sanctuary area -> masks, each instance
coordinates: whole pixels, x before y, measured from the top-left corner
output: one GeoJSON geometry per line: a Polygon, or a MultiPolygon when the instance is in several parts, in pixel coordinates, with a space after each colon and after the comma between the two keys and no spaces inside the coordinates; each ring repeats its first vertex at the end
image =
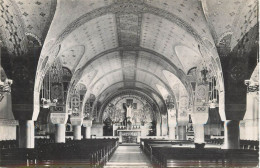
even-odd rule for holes
{"type": "Polygon", "coordinates": [[[0,0],[0,167],[131,167],[257,167],[259,163],[259,22],[259,0],[253,0],[0,0]]]}

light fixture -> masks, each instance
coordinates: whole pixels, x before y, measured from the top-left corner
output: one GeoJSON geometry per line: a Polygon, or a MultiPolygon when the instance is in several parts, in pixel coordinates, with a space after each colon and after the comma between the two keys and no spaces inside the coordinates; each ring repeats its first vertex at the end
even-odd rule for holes
{"type": "Polygon", "coordinates": [[[203,68],[201,71],[202,83],[205,84],[207,83],[207,79],[208,73],[207,67],[206,66],[204,67],[203,68]]]}
{"type": "Polygon", "coordinates": [[[255,82],[251,80],[245,80],[245,82],[244,82],[247,87],[247,93],[249,93],[252,92],[250,93],[254,92],[258,93],[259,91],[259,83],[257,82],[255,82]]]}
{"type": "Polygon", "coordinates": [[[1,51],[2,41],[0,41],[0,102],[2,101],[4,97],[4,93],[11,93],[11,86],[13,83],[13,81],[12,80],[7,78],[1,65],[1,51]]]}
{"type": "Polygon", "coordinates": [[[217,92],[218,90],[216,89],[215,80],[215,76],[212,76],[211,81],[210,87],[211,93],[209,100],[209,108],[213,109],[217,107],[218,107],[217,92]]]}
{"type": "Polygon", "coordinates": [[[2,101],[4,97],[4,93],[11,93],[11,86],[13,82],[12,80],[6,78],[4,82],[1,81],[1,75],[0,78],[0,103],[2,101]]]}
{"type": "Polygon", "coordinates": [[[51,89],[50,77],[50,73],[48,70],[48,77],[46,82],[45,78],[42,83],[41,90],[42,94],[41,92],[42,99],[41,97],[41,107],[46,108],[55,107],[58,101],[58,99],[52,99],[52,101],[50,95],[52,94],[50,93],[51,89]]]}

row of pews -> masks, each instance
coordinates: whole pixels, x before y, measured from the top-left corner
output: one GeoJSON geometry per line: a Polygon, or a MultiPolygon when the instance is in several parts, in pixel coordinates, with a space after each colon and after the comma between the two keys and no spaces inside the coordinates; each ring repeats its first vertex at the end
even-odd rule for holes
{"type": "MultiPolygon", "coordinates": [[[[244,149],[255,150],[259,150],[259,141],[249,140],[240,140],[240,149],[244,149]]],[[[224,143],[224,139],[209,139],[207,140],[206,141],[206,142],[211,144],[222,145],[224,143]]]]}
{"type": "Polygon", "coordinates": [[[4,141],[0,141],[0,149],[11,148],[17,148],[18,146],[18,141],[14,140],[2,140],[4,141]]]}
{"type": "Polygon", "coordinates": [[[244,149],[255,150],[259,150],[259,141],[245,140],[240,140],[240,149],[244,149]]]}
{"type": "Polygon", "coordinates": [[[66,143],[55,143],[49,139],[41,139],[35,141],[35,149],[10,148],[2,148],[0,151],[0,166],[9,166],[32,165],[77,165],[81,164],[88,165],[92,167],[99,167],[103,165],[108,161],[115,150],[118,146],[118,139],[96,139],[74,140],[66,140],[66,143]]]}
{"type": "Polygon", "coordinates": [[[141,139],[140,147],[150,160],[154,167],[188,167],[193,166],[198,167],[202,166],[203,167],[224,167],[222,166],[229,167],[239,166],[248,167],[254,167],[258,165],[258,150],[238,149],[223,149],[210,147],[204,148],[194,148],[194,144],[190,141],[166,140],[144,139],[141,139]]]}

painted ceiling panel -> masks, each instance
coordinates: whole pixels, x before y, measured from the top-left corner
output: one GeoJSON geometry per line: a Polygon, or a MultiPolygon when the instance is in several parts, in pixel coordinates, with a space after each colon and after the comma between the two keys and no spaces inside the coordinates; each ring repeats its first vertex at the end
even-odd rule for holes
{"type": "Polygon", "coordinates": [[[79,83],[81,83],[88,87],[90,83],[91,83],[98,72],[98,70],[92,69],[92,70],[85,73],[84,74],[80,80],[79,79],[79,83]]]}
{"type": "Polygon", "coordinates": [[[177,99],[182,96],[187,96],[188,94],[188,93],[185,87],[181,82],[180,79],[178,79],[175,75],[170,72],[166,70],[164,70],[163,73],[166,78],[168,81],[168,83],[170,87],[174,93],[176,97],[176,99],[177,99]]]}
{"type": "Polygon", "coordinates": [[[239,11],[239,15],[238,19],[236,23],[234,23],[234,32],[232,36],[231,45],[231,49],[233,49],[241,39],[245,36],[247,32],[257,24],[258,20],[258,5],[259,1],[255,0],[245,0],[247,1],[243,1],[243,7],[241,11],[239,11]]]}
{"type": "Polygon", "coordinates": [[[9,0],[0,0],[0,26],[1,32],[0,36],[1,40],[3,40],[5,46],[10,54],[16,56],[20,56],[24,54],[28,51],[27,47],[28,42],[26,37],[25,34],[26,29],[20,12],[16,4],[9,0]]]}
{"type": "MultiPolygon", "coordinates": [[[[164,1],[158,0],[159,1],[153,0],[145,0],[144,2],[155,7],[162,9],[166,11],[175,15],[175,17],[181,18],[184,21],[194,28],[201,36],[206,37],[212,40],[210,32],[208,28],[206,20],[204,16],[203,10],[201,4],[199,0],[162,0],[164,1]]],[[[162,26],[165,27],[165,25],[162,26]]]]}
{"type": "Polygon", "coordinates": [[[117,16],[117,21],[119,25],[120,33],[119,40],[120,38],[120,44],[123,46],[133,46],[138,45],[139,36],[138,25],[138,15],[132,14],[121,14],[117,16]]]}
{"type": "Polygon", "coordinates": [[[95,56],[109,49],[114,48],[118,46],[117,41],[116,35],[115,20],[113,15],[109,14],[97,18],[90,21],[80,27],[69,35],[64,42],[62,46],[61,50],[63,50],[70,47],[70,46],[74,44],[83,45],[85,46],[85,53],[80,65],[77,67],[81,66],[95,56]]]}
{"type": "Polygon", "coordinates": [[[68,49],[61,53],[59,56],[63,65],[63,66],[68,68],[73,72],[77,66],[80,60],[84,54],[85,52],[85,47],[82,45],[77,45],[79,46],[75,46],[68,49]]]}
{"type": "Polygon", "coordinates": [[[31,34],[40,40],[41,43],[43,43],[50,25],[56,9],[57,0],[43,0],[45,1],[37,0],[15,0],[16,3],[21,13],[22,18],[25,24],[25,28],[26,32],[27,33],[31,34]]]}
{"type": "MultiPolygon", "coordinates": [[[[82,78],[80,79],[84,81],[85,76],[84,74],[88,72],[93,70],[94,69],[98,71],[98,72],[93,79],[92,78],[91,84],[93,84],[100,78],[108,73],[121,68],[121,61],[118,52],[114,52],[107,54],[93,62],[88,66],[84,69],[83,74],[82,78]]],[[[118,76],[118,77],[122,77],[122,74],[118,76]]]]}
{"type": "Polygon", "coordinates": [[[124,83],[122,82],[120,83],[115,84],[117,85],[113,85],[105,90],[100,96],[99,100],[102,102],[104,99],[110,95],[116,91],[114,90],[117,90],[119,88],[123,88],[124,87],[124,83]]]}
{"type": "Polygon", "coordinates": [[[207,9],[206,14],[208,17],[209,24],[213,30],[217,37],[216,41],[219,42],[229,33],[232,34],[232,39],[231,44],[229,41],[229,47],[233,48],[237,43],[245,34],[247,32],[257,23],[257,0],[228,0],[230,1],[220,0],[216,1],[212,0],[207,0],[205,4],[204,5],[206,4],[205,8],[207,9]]]}
{"type": "Polygon", "coordinates": [[[98,8],[100,8],[109,5],[114,1],[112,0],[87,0],[89,1],[83,0],[58,0],[57,5],[56,13],[54,19],[54,21],[51,26],[50,30],[48,34],[48,39],[56,38],[57,35],[61,33],[62,30],[75,20],[76,20],[81,16],[98,8]]]}
{"type": "Polygon", "coordinates": [[[183,71],[184,69],[185,74],[187,74],[187,73],[191,68],[196,67],[197,67],[198,64],[201,63],[202,59],[202,57],[197,53],[191,49],[185,46],[176,46],[175,49],[175,51],[184,68],[183,71]]]}
{"type": "Polygon", "coordinates": [[[157,16],[150,14],[144,14],[143,17],[143,21],[141,39],[141,46],[145,48],[148,48],[161,54],[165,56],[175,64],[178,68],[183,69],[183,67],[180,61],[176,55],[174,49],[175,45],[185,45],[196,50],[198,44],[194,37],[193,37],[181,28],[175,24],[167,20],[157,16]],[[162,28],[163,25],[163,30],[162,28]]]}
{"type": "Polygon", "coordinates": [[[144,82],[145,83],[149,85],[150,86],[155,86],[156,82],[157,83],[161,85],[163,85],[161,81],[159,80],[154,76],[146,72],[145,72],[138,70],[136,73],[136,81],[144,82]]]}

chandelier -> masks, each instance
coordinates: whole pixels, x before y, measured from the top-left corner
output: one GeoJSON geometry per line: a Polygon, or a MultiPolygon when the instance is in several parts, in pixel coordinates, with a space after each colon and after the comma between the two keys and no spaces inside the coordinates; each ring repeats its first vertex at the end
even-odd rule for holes
{"type": "Polygon", "coordinates": [[[210,88],[211,94],[209,98],[209,103],[208,101],[209,105],[209,108],[213,109],[217,107],[218,107],[218,99],[217,92],[218,90],[216,89],[215,76],[212,76],[210,84],[210,88]]]}
{"type": "Polygon", "coordinates": [[[45,108],[49,108],[55,106],[56,106],[56,105],[58,101],[58,99],[55,99],[51,100],[51,95],[50,97],[51,93],[50,94],[51,90],[51,86],[50,77],[50,72],[48,72],[48,77],[47,75],[48,79],[47,77],[45,81],[45,78],[42,83],[41,92],[41,107],[45,108]]]}
{"type": "Polygon", "coordinates": [[[207,67],[203,67],[203,69],[201,71],[202,83],[205,84],[207,83],[208,78],[208,74],[209,70],[208,72],[207,67]]]}

